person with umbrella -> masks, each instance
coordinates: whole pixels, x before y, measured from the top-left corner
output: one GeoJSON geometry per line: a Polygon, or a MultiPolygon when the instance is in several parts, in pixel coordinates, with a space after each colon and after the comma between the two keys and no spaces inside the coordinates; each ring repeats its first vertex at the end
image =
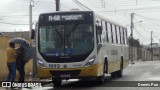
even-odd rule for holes
{"type": "Polygon", "coordinates": [[[16,55],[17,57],[15,47],[15,43],[11,42],[10,41],[9,46],[7,49],[7,64],[9,72],[8,74],[7,81],[10,82],[14,82],[15,81],[16,73],[16,55]]]}
{"type": "Polygon", "coordinates": [[[24,49],[21,44],[20,47],[16,49],[17,51],[16,65],[16,67],[19,72],[20,76],[18,82],[20,83],[24,83],[25,76],[25,72],[24,67],[26,62],[24,60],[24,54],[25,56],[24,52],[25,54],[24,49]]]}
{"type": "Polygon", "coordinates": [[[11,43],[15,43],[20,45],[21,46],[17,48],[16,51],[17,55],[16,62],[16,67],[20,75],[18,82],[20,83],[24,83],[25,75],[25,63],[27,62],[25,58],[26,55],[25,55],[27,47],[30,47],[30,45],[28,41],[22,38],[14,38],[10,40],[11,43]]]}

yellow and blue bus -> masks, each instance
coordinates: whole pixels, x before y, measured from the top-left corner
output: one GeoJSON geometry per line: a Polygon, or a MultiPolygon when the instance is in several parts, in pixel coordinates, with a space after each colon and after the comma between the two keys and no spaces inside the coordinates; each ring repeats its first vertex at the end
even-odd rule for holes
{"type": "Polygon", "coordinates": [[[96,78],[97,81],[103,82],[105,74],[111,74],[112,78],[118,77],[122,77],[123,69],[128,65],[129,55],[127,35],[127,27],[114,22],[106,18],[96,14],[92,11],[58,11],[60,12],[46,13],[40,14],[37,26],[36,35],[36,42],[37,48],[36,46],[37,68],[37,74],[39,78],[52,78],[55,87],[61,85],[63,79],[69,80],[67,79],[83,79],[96,78]]]}

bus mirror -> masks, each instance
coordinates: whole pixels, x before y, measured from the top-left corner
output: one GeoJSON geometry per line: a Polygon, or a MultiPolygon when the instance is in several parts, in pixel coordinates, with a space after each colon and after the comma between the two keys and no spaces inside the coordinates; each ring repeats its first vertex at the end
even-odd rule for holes
{"type": "Polygon", "coordinates": [[[100,26],[96,26],[96,29],[98,34],[102,34],[102,27],[100,26]]]}
{"type": "Polygon", "coordinates": [[[32,29],[31,34],[31,39],[34,39],[35,35],[35,31],[36,30],[32,29]]]}

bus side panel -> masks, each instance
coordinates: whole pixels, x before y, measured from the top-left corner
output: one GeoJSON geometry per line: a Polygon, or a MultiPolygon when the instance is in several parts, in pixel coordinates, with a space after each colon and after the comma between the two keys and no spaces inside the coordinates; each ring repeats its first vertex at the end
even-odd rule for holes
{"type": "Polygon", "coordinates": [[[128,45],[125,45],[124,49],[125,51],[125,58],[124,59],[123,68],[127,67],[129,63],[129,49],[128,45]]]}

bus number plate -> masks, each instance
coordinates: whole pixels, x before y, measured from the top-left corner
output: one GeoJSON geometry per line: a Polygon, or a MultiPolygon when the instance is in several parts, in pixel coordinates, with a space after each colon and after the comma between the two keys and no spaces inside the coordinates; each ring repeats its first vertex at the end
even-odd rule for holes
{"type": "Polygon", "coordinates": [[[70,75],[68,74],[63,74],[65,75],[60,75],[60,77],[63,77],[61,78],[66,77],[70,77],[70,75]]]}
{"type": "Polygon", "coordinates": [[[60,68],[60,64],[49,64],[49,68],[60,68]]]}

